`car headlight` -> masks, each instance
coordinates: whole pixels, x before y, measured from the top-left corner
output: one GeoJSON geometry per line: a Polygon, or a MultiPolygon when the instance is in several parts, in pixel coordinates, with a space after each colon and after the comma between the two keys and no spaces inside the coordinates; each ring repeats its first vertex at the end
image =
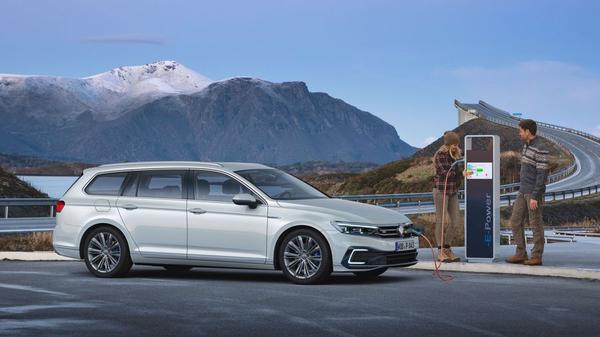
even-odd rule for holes
{"type": "Polygon", "coordinates": [[[356,223],[337,221],[331,221],[332,226],[342,233],[346,234],[359,235],[370,235],[374,234],[378,231],[378,227],[373,225],[356,223]]]}

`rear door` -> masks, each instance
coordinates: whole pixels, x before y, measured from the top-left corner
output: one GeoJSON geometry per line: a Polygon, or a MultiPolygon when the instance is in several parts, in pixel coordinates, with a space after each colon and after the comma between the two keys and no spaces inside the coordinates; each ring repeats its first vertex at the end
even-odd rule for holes
{"type": "Polygon", "coordinates": [[[187,249],[187,240],[186,197],[187,193],[185,181],[188,170],[149,170],[136,173],[129,177],[122,195],[117,202],[118,208],[123,221],[134,239],[142,255],[146,257],[186,259],[187,249]]]}

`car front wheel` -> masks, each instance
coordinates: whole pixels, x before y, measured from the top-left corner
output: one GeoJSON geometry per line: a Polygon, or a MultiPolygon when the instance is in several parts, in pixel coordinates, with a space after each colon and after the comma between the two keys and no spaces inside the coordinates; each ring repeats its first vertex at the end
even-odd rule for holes
{"type": "Polygon", "coordinates": [[[284,237],[278,253],[279,263],[286,277],[293,282],[299,284],[312,284],[324,281],[332,273],[332,258],[327,243],[323,237],[314,230],[308,229],[299,229],[289,233],[284,237]]]}

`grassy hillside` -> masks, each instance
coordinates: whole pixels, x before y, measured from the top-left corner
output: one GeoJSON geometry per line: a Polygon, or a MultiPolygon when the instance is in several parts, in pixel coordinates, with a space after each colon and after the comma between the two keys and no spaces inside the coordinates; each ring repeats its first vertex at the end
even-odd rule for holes
{"type": "MultiPolygon", "coordinates": [[[[392,162],[361,174],[329,175],[322,176],[314,175],[307,175],[301,177],[330,195],[388,193],[406,193],[430,191],[433,187],[433,179],[434,169],[432,161],[432,156],[442,144],[442,139],[440,138],[428,146],[416,152],[413,157],[392,162]]],[[[498,134],[501,139],[501,183],[511,183],[519,180],[520,154],[522,144],[519,138],[517,129],[492,123],[482,119],[474,119],[452,130],[458,133],[461,139],[467,134],[475,135],[480,134],[498,134]]],[[[573,161],[569,153],[546,139],[542,139],[552,154],[550,159],[552,172],[567,166],[573,161]]]]}
{"type": "Polygon", "coordinates": [[[96,166],[97,165],[92,164],[73,162],[65,162],[49,160],[37,157],[16,155],[0,154],[0,167],[7,171],[12,173],[25,175],[29,174],[50,175],[80,175],[85,168],[96,166]]]}
{"type": "MultiPolygon", "coordinates": [[[[48,195],[39,191],[26,182],[19,179],[13,174],[4,170],[0,166],[0,198],[48,198],[48,195]]],[[[32,206],[25,207],[23,206],[11,206],[9,210],[9,216],[13,217],[36,216],[47,215],[49,211],[48,207],[32,206]]],[[[5,208],[0,206],[0,217],[4,217],[5,208]]]]}
{"type": "Polygon", "coordinates": [[[378,164],[366,162],[342,162],[344,161],[336,162],[314,161],[307,162],[297,163],[288,165],[278,166],[278,168],[296,176],[305,176],[310,175],[321,176],[342,173],[363,173],[379,166],[378,164]]]}
{"type": "Polygon", "coordinates": [[[47,194],[41,192],[36,189],[26,182],[19,179],[12,173],[6,171],[0,167],[0,198],[48,198],[47,194]]]}

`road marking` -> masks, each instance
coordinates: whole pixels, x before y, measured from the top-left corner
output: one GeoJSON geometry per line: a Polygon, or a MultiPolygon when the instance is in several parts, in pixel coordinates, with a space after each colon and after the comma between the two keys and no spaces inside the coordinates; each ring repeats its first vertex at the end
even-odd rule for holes
{"type": "Polygon", "coordinates": [[[65,273],[47,272],[26,271],[25,271],[0,271],[0,274],[22,274],[45,275],[50,275],[54,276],[59,275],[65,275],[65,273]]]}
{"type": "MultiPolygon", "coordinates": [[[[24,329],[47,329],[63,327],[65,325],[84,325],[89,327],[93,326],[96,321],[92,320],[66,319],[35,319],[31,320],[15,319],[0,319],[0,332],[5,331],[17,330],[24,329]]],[[[102,328],[104,329],[107,327],[103,323],[102,328]]]]}
{"type": "Polygon", "coordinates": [[[0,313],[9,314],[22,314],[37,310],[58,309],[86,308],[94,308],[98,306],[92,304],[86,303],[71,303],[67,302],[65,303],[54,304],[44,305],[24,305],[20,306],[0,307],[0,313]]]}
{"type": "Polygon", "coordinates": [[[47,290],[40,288],[31,287],[27,286],[12,284],[0,283],[0,288],[28,291],[32,292],[48,294],[60,296],[71,296],[68,294],[64,293],[55,291],[47,290]]]}

